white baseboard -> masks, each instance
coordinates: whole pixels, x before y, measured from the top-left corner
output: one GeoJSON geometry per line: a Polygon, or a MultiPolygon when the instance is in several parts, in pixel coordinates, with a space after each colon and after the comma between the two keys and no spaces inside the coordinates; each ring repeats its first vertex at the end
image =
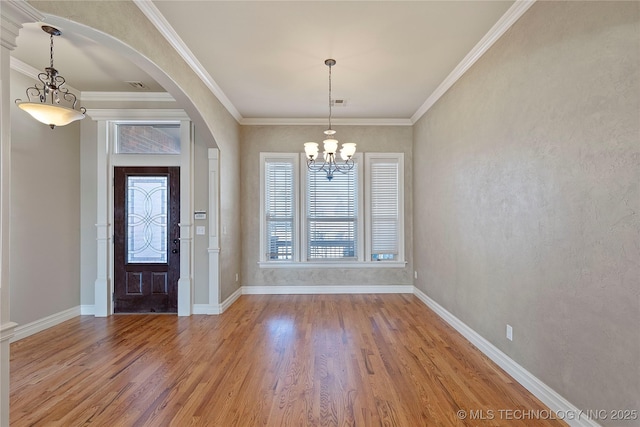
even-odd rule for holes
{"type": "Polygon", "coordinates": [[[13,322],[7,322],[3,324],[0,324],[0,343],[7,341],[10,342],[14,337],[15,333],[15,329],[18,325],[17,323],[13,322]]]}
{"type": "Polygon", "coordinates": [[[207,315],[215,315],[220,314],[220,308],[218,305],[208,304],[193,304],[192,309],[192,314],[194,315],[198,315],[202,314],[207,315]]]}
{"type": "Polygon", "coordinates": [[[22,339],[49,328],[80,315],[81,313],[81,306],[77,306],[71,308],[23,325],[17,326],[14,331],[14,335],[9,342],[15,342],[22,339]]]}
{"type": "Polygon", "coordinates": [[[229,308],[242,294],[242,288],[239,288],[233,293],[222,303],[218,305],[208,304],[193,304],[192,310],[192,314],[196,314],[215,315],[221,314],[229,308]]]}
{"type": "Polygon", "coordinates": [[[299,286],[292,285],[290,286],[242,286],[242,294],[266,295],[273,294],[368,294],[401,293],[414,294],[414,289],[413,285],[323,285],[311,286],[303,285],[299,286]]]}
{"type": "Polygon", "coordinates": [[[95,315],[95,305],[81,305],[80,308],[80,314],[83,315],[95,315]]]}
{"type": "Polygon", "coordinates": [[[521,366],[500,350],[428,296],[418,288],[414,288],[414,294],[425,304],[499,366],[547,406],[559,417],[572,427],[602,427],[598,423],[587,417],[587,414],[582,411],[521,366]]]}
{"type": "Polygon", "coordinates": [[[240,287],[229,296],[220,306],[221,311],[220,312],[222,313],[228,309],[243,293],[243,291],[242,287],[240,287]]]}

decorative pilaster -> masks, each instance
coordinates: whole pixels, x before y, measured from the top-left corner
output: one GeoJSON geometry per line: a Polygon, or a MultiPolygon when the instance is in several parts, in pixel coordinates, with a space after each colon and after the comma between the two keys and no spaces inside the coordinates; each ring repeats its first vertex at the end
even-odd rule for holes
{"type": "Polygon", "coordinates": [[[219,149],[215,148],[209,148],[208,153],[209,197],[209,241],[208,245],[209,271],[209,307],[215,307],[220,312],[220,238],[219,233],[220,229],[219,218],[219,149]]]}
{"type": "Polygon", "coordinates": [[[108,317],[112,312],[112,291],[110,283],[110,262],[112,251],[112,236],[113,232],[110,225],[110,200],[108,196],[111,192],[111,170],[109,162],[109,143],[108,126],[105,121],[98,121],[98,141],[96,163],[96,170],[97,186],[96,190],[97,198],[96,236],[97,242],[97,275],[94,284],[94,317],[108,317]]]}
{"type": "Polygon", "coordinates": [[[188,120],[181,121],[181,151],[180,174],[180,263],[180,277],[178,281],[178,316],[189,316],[192,314],[193,300],[193,294],[191,262],[192,253],[191,255],[193,229],[192,216],[193,215],[192,196],[193,189],[191,168],[193,160],[193,131],[191,122],[188,120]]]}

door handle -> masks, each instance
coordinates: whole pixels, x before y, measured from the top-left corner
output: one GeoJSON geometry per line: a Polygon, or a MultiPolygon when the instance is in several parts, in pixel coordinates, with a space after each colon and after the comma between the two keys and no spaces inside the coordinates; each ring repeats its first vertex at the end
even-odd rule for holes
{"type": "Polygon", "coordinates": [[[179,252],[178,249],[172,249],[171,253],[176,254],[179,252]]]}

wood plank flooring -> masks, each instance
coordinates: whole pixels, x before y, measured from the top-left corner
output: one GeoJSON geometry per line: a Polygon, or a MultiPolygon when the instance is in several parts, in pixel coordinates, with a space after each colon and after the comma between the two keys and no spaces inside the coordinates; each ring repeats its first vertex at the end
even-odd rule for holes
{"type": "Polygon", "coordinates": [[[221,316],[119,315],[103,318],[80,316],[11,345],[11,427],[32,426],[266,426],[502,426],[519,427],[567,425],[549,418],[549,410],[412,295],[244,295],[221,316]]]}

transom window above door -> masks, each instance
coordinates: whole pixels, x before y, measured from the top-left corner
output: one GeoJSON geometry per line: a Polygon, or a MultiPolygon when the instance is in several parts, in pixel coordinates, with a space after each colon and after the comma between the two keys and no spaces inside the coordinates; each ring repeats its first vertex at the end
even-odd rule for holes
{"type": "Polygon", "coordinates": [[[168,154],[173,155],[180,154],[181,150],[181,136],[179,123],[140,124],[118,123],[115,126],[115,154],[168,154]]]}

